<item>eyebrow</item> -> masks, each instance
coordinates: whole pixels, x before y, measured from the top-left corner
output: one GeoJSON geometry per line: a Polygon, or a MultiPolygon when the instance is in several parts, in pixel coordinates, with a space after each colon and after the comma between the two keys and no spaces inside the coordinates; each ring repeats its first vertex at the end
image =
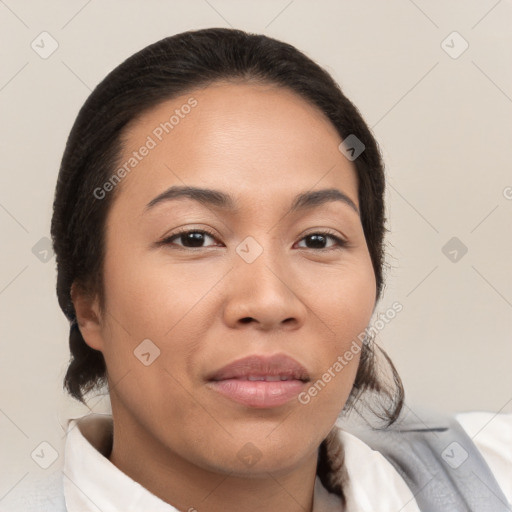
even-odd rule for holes
{"type": "MultiPolygon", "coordinates": [[[[161,203],[182,198],[188,198],[196,201],[204,205],[235,212],[239,210],[235,200],[229,195],[223,192],[212,189],[189,186],[172,186],[151,200],[146,206],[145,211],[149,210],[161,203]]],[[[347,205],[359,215],[359,210],[353,201],[345,194],[337,189],[331,188],[314,191],[310,191],[298,194],[295,198],[290,209],[291,213],[311,209],[330,202],[340,202],[347,205]]]]}

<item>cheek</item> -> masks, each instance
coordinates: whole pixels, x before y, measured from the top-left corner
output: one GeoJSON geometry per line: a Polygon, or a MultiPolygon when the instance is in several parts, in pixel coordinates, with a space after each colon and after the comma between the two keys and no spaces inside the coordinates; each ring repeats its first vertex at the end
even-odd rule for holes
{"type": "Polygon", "coordinates": [[[113,257],[105,262],[105,287],[108,298],[107,307],[123,329],[134,339],[152,338],[159,339],[171,337],[173,331],[183,330],[183,321],[190,314],[194,315],[195,308],[210,290],[212,290],[219,278],[219,272],[200,265],[194,267],[164,260],[160,257],[149,257],[145,254],[135,254],[128,258],[120,258],[116,261],[113,257]]]}
{"type": "MultiPolygon", "coordinates": [[[[175,418],[191,418],[187,423],[198,420],[201,412],[186,390],[190,388],[188,368],[194,344],[185,342],[193,337],[187,314],[204,293],[202,287],[193,284],[193,280],[169,266],[154,265],[151,261],[134,254],[132,258],[111,258],[105,261],[106,322],[103,329],[104,347],[103,351],[110,381],[113,408],[120,403],[135,414],[141,421],[148,422],[148,418],[155,418],[178,429],[180,424],[175,418]]],[[[155,428],[149,422],[145,428],[155,428]]]]}
{"type": "Polygon", "coordinates": [[[328,269],[323,273],[304,273],[304,278],[297,286],[305,301],[322,322],[327,330],[336,340],[338,349],[342,349],[345,344],[365,330],[371,318],[375,305],[376,282],[370,257],[363,253],[355,255],[339,266],[328,269]]]}
{"type": "Polygon", "coordinates": [[[326,334],[316,351],[320,370],[300,400],[303,404],[315,409],[322,408],[324,415],[330,415],[334,421],[341,410],[350,393],[359,365],[362,343],[375,306],[376,282],[370,258],[361,254],[356,263],[349,264],[328,276],[324,275],[319,283],[313,280],[304,284],[304,289],[310,291],[303,296],[310,297],[308,304],[320,320],[318,325],[326,334]]]}
{"type": "Polygon", "coordinates": [[[162,263],[162,259],[149,257],[135,252],[130,257],[116,258],[113,252],[105,261],[106,322],[103,331],[105,357],[109,375],[114,385],[123,378],[123,383],[118,389],[133,406],[145,408],[152,404],[167,403],[171,396],[174,410],[183,402],[190,410],[190,397],[182,393],[179,383],[190,388],[191,368],[199,346],[213,319],[209,306],[211,298],[207,296],[219,279],[219,273],[199,266],[193,268],[173,263],[162,263]]]}
{"type": "MultiPolygon", "coordinates": [[[[163,261],[161,257],[148,257],[135,251],[128,257],[111,253],[105,262],[105,284],[109,325],[108,329],[110,342],[105,351],[117,354],[115,360],[119,361],[123,352],[127,352],[129,362],[133,363],[133,352],[143,340],[150,339],[162,350],[172,350],[174,357],[170,358],[173,369],[179,371],[178,365],[184,372],[200,338],[218,315],[216,296],[223,293],[222,277],[225,273],[226,268],[219,269],[219,261],[201,261],[180,263],[163,261]]],[[[376,287],[371,261],[367,253],[349,254],[343,264],[319,268],[314,262],[302,263],[294,267],[288,279],[294,292],[312,313],[303,327],[306,331],[316,324],[318,340],[325,340],[316,349],[315,357],[320,367],[330,368],[338,355],[342,355],[366,328],[373,312],[376,287]]],[[[357,367],[357,358],[353,358],[349,367],[357,367]]]]}

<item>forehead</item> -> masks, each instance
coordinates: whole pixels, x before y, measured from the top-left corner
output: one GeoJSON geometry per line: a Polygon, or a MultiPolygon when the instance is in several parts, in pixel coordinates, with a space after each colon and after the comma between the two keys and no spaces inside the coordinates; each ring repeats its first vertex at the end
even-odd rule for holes
{"type": "Polygon", "coordinates": [[[271,85],[220,82],[161,103],[135,120],[124,135],[124,148],[120,159],[122,165],[144,146],[151,147],[129,172],[121,184],[121,196],[132,201],[148,202],[156,195],[172,185],[194,185],[222,189],[243,201],[243,197],[263,196],[286,199],[297,193],[316,188],[341,188],[357,205],[357,180],[354,166],[339,152],[340,136],[330,121],[321,111],[292,91],[271,85]]]}

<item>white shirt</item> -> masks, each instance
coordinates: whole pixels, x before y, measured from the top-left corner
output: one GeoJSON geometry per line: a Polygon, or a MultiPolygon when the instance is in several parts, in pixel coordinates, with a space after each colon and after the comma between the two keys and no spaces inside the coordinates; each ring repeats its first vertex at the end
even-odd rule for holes
{"type": "MultiPolygon", "coordinates": [[[[176,508],[163,501],[117,468],[99,450],[105,450],[104,435],[103,440],[86,428],[82,430],[76,419],[68,421],[68,433],[65,446],[64,467],[54,474],[54,480],[63,479],[63,496],[53,496],[48,492],[30,496],[25,494],[25,508],[3,508],[0,501],[0,511],[7,510],[11,512],[33,510],[55,512],[178,512],[176,508]]],[[[420,512],[410,489],[391,464],[379,453],[351,434],[340,430],[340,434],[345,450],[345,464],[350,479],[344,489],[347,499],[347,512],[420,512]]],[[[512,414],[496,414],[483,412],[461,413],[455,417],[473,440],[489,466],[508,501],[512,504],[512,414]]],[[[317,476],[314,489],[314,512],[332,512],[340,510],[339,497],[328,493],[317,476]]],[[[89,416],[90,426],[95,421],[105,419],[95,415],[89,416]]]]}

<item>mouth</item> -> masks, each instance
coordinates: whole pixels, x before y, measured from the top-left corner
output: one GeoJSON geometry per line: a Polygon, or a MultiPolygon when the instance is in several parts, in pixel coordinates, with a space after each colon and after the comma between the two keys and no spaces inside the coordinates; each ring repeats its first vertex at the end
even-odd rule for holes
{"type": "Polygon", "coordinates": [[[294,359],[284,354],[279,354],[274,356],[252,355],[235,361],[214,372],[208,376],[208,386],[225,397],[240,404],[253,408],[268,408],[277,407],[285,404],[294,398],[303,390],[310,378],[306,369],[294,359]]]}

